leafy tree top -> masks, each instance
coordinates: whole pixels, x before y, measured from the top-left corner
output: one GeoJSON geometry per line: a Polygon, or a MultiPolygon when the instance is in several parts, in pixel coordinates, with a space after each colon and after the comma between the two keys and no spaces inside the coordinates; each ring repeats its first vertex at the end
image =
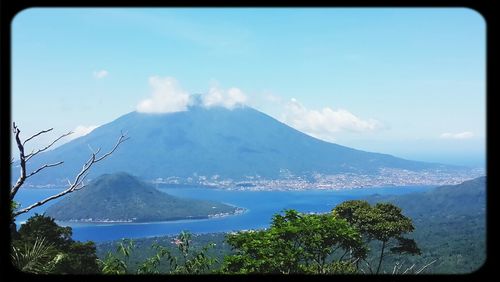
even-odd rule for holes
{"type": "Polygon", "coordinates": [[[72,237],[72,231],[71,227],[62,227],[56,224],[54,219],[44,215],[36,214],[31,217],[23,224],[21,226],[18,232],[23,241],[32,243],[36,241],[36,238],[45,238],[45,240],[53,244],[56,248],[64,250],[68,250],[69,246],[73,243],[72,237]]]}
{"type": "Polygon", "coordinates": [[[378,203],[372,206],[367,202],[362,200],[351,200],[342,203],[335,207],[332,211],[335,218],[345,219],[357,229],[368,241],[377,240],[382,242],[378,265],[375,272],[378,273],[380,272],[386,248],[390,242],[395,240],[397,244],[389,250],[393,253],[421,254],[421,251],[413,239],[403,237],[403,235],[413,231],[414,227],[411,219],[403,215],[401,208],[389,203],[378,203]]]}

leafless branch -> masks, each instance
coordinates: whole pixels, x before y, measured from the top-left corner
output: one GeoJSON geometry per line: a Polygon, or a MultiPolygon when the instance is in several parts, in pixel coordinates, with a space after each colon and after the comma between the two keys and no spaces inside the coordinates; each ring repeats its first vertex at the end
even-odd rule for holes
{"type": "Polygon", "coordinates": [[[49,128],[51,129],[43,130],[33,135],[25,140],[22,144],[24,146],[27,142],[40,135],[51,131],[53,130],[53,128],[49,128]]]}
{"type": "Polygon", "coordinates": [[[402,274],[406,274],[406,273],[414,268],[415,264],[413,264],[413,265],[405,270],[402,274]]]}
{"type": "Polygon", "coordinates": [[[418,274],[420,273],[426,268],[437,261],[438,260],[433,260],[433,261],[427,264],[417,271],[414,273],[418,274]]]}
{"type": "Polygon", "coordinates": [[[81,184],[79,187],[75,188],[75,191],[79,190],[87,186],[85,184],[84,182],[85,178],[89,175],[87,174],[89,173],[85,174],[81,179],[80,185],[81,184]]]}
{"type": "MultiPolygon", "coordinates": [[[[27,176],[26,173],[26,162],[30,160],[34,156],[41,152],[46,150],[52,146],[58,141],[64,137],[73,133],[69,132],[60,136],[44,148],[38,150],[27,155],[25,155],[25,144],[29,141],[45,133],[49,132],[53,130],[53,128],[41,131],[31,136],[22,142],[20,138],[20,130],[14,122],[13,125],[13,132],[15,135],[16,142],[19,152],[20,174],[19,178],[16,182],[11,188],[11,200],[14,198],[18,191],[22,186],[27,178],[31,176],[48,167],[52,167],[61,164],[62,162],[55,164],[47,164],[35,170],[27,176]]],[[[14,162],[14,158],[11,158],[11,164],[15,163],[14,162]]]]}
{"type": "MultiPolygon", "coordinates": [[[[45,147],[29,154],[26,157],[26,161],[27,161],[36,155],[46,150],[52,146],[58,141],[63,138],[73,133],[73,132],[70,131],[70,132],[64,134],[60,136],[48,145],[45,147]]],[[[26,142],[27,141],[23,142],[26,143],[26,142]]]]}
{"type": "Polygon", "coordinates": [[[404,263],[405,262],[398,263],[397,261],[396,263],[393,270],[392,274],[398,274],[401,268],[404,263]]]}
{"type": "Polygon", "coordinates": [[[61,161],[53,164],[46,164],[32,172],[28,175],[27,174],[26,179],[34,175],[42,170],[46,168],[51,167],[57,166],[65,162],[61,161]]]}
{"type": "Polygon", "coordinates": [[[16,125],[14,121],[13,126],[13,132],[15,135],[16,143],[18,147],[20,160],[20,175],[18,179],[14,185],[11,189],[11,200],[12,200],[19,189],[23,184],[26,178],[26,161],[24,153],[24,147],[22,142],[21,141],[19,136],[20,132],[19,128],[16,125]]]}
{"type": "Polygon", "coordinates": [[[68,180],[68,187],[63,191],[31,205],[23,209],[17,211],[13,213],[13,217],[16,217],[21,214],[25,213],[34,208],[42,205],[52,200],[56,199],[74,191],[79,190],[85,187],[84,181],[88,174],[89,169],[96,163],[106,158],[110,155],[117,149],[120,144],[129,139],[130,138],[121,133],[121,134],[113,148],[102,156],[97,157],[97,153],[100,151],[100,147],[96,152],[93,152],[89,159],[84,164],[81,171],[77,174],[73,182],[68,180]]]}

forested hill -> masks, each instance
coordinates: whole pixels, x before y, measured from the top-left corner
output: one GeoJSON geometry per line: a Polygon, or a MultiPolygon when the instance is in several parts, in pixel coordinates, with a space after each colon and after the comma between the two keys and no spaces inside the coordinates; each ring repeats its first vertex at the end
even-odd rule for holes
{"type": "Polygon", "coordinates": [[[486,259],[486,187],[487,179],[485,176],[466,181],[458,185],[440,186],[426,192],[394,196],[373,196],[368,198],[368,202],[391,202],[402,208],[404,214],[412,218],[415,225],[413,236],[421,248],[424,255],[418,257],[414,257],[413,261],[420,265],[427,263],[435,259],[438,260],[432,265],[433,273],[467,273],[478,269],[486,259]]]}
{"type": "Polygon", "coordinates": [[[115,173],[102,175],[87,185],[84,189],[71,193],[47,209],[46,214],[60,221],[79,221],[102,222],[110,221],[121,222],[135,222],[162,221],[184,219],[206,218],[212,215],[230,214],[235,212],[236,208],[219,202],[195,200],[175,197],[162,192],[126,173],[115,173]]]}

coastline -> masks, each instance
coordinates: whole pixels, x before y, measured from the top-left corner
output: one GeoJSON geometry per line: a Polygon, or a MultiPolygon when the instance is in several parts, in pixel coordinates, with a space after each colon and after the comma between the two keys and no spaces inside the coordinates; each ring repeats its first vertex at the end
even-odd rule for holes
{"type": "Polygon", "coordinates": [[[114,220],[104,219],[102,220],[86,219],[63,221],[56,220],[56,222],[65,225],[73,225],[77,226],[88,225],[102,226],[125,225],[139,225],[172,223],[187,222],[200,221],[220,219],[232,216],[237,216],[246,213],[249,209],[234,206],[237,208],[231,213],[210,214],[206,216],[194,216],[182,218],[177,218],[165,220],[151,221],[136,221],[132,219],[122,219],[114,220]]]}

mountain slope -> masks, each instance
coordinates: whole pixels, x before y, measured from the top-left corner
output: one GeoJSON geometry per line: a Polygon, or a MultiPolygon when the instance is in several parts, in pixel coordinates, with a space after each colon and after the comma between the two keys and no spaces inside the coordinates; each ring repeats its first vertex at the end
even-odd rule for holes
{"type": "Polygon", "coordinates": [[[233,213],[237,208],[225,204],[209,201],[192,200],[175,197],[162,192],[126,173],[104,174],[91,182],[84,189],[73,192],[47,209],[45,214],[61,221],[68,221],[72,220],[81,221],[130,221],[134,222],[157,221],[196,218],[206,218],[210,215],[225,213],[233,213]]]}
{"type": "Polygon", "coordinates": [[[390,201],[402,207],[407,215],[415,217],[425,215],[432,219],[437,220],[443,219],[443,216],[451,216],[455,217],[466,216],[479,215],[483,216],[485,214],[486,202],[485,190],[486,184],[486,177],[482,176],[462,183],[457,185],[449,185],[437,187],[422,193],[416,193],[394,196],[372,196],[369,201],[390,201]]]}
{"type": "MultiPolygon", "coordinates": [[[[422,193],[417,193],[395,196],[373,196],[367,199],[370,203],[381,202],[391,202],[402,208],[404,214],[412,218],[416,229],[411,235],[416,241],[422,250],[422,256],[412,257],[405,265],[410,265],[414,263],[418,265],[423,265],[432,261],[437,260],[429,270],[433,273],[469,273],[478,269],[486,259],[486,177],[480,177],[462,183],[458,185],[450,185],[438,187],[422,193]]],[[[388,260],[385,264],[392,267],[397,262],[388,260]]]]}
{"type": "MultiPolygon", "coordinates": [[[[279,179],[291,173],[295,175],[309,177],[315,173],[326,174],[348,173],[361,174],[378,174],[381,168],[389,168],[419,171],[426,169],[447,169],[451,166],[404,160],[390,155],[361,151],[316,139],[294,129],[250,107],[237,108],[233,110],[218,107],[207,109],[200,106],[191,106],[188,111],[163,114],[149,114],[132,112],[98,128],[87,135],[63,145],[32,160],[31,167],[35,168],[43,164],[65,160],[64,164],[56,169],[48,170],[30,179],[31,183],[43,183],[66,182],[65,178],[78,172],[90,154],[89,146],[95,149],[101,147],[103,152],[112,147],[121,131],[126,132],[130,139],[123,143],[113,155],[93,168],[90,177],[101,174],[122,171],[134,174],[144,179],[175,177],[184,179],[201,175],[223,179],[243,180],[248,176],[270,179],[279,179]]],[[[18,172],[14,169],[13,176],[18,172]]]]}

